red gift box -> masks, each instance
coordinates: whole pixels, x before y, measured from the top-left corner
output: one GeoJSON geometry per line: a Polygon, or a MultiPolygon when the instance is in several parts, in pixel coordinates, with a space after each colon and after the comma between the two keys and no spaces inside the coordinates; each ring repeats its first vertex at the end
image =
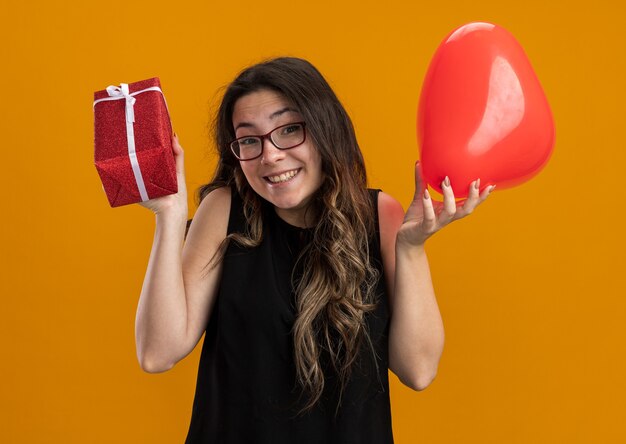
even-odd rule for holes
{"type": "Polygon", "coordinates": [[[172,129],[166,102],[157,77],[142,81],[114,86],[94,93],[95,164],[111,207],[115,207],[139,202],[166,195],[178,193],[175,163],[171,141],[172,129]]]}

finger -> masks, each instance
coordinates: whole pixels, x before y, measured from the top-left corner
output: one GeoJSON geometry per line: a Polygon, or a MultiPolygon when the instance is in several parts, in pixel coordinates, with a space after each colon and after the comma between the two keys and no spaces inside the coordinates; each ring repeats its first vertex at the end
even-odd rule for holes
{"type": "Polygon", "coordinates": [[[183,152],[183,149],[181,145],[180,144],[177,134],[174,132],[172,134],[172,145],[174,149],[174,150],[177,154],[183,152]]]}
{"type": "Polygon", "coordinates": [[[456,213],[456,204],[453,191],[451,185],[450,180],[447,175],[442,184],[442,189],[444,197],[443,209],[439,216],[440,219],[439,222],[442,226],[452,221],[456,213]]]}
{"type": "Polygon", "coordinates": [[[421,165],[419,159],[415,164],[415,184],[414,201],[419,201],[420,197],[423,196],[424,187],[422,177],[421,165]]]}
{"type": "Polygon", "coordinates": [[[493,191],[496,187],[495,183],[494,185],[491,185],[485,188],[481,194],[481,201],[483,201],[489,196],[490,196],[493,191]]]}
{"type": "Polygon", "coordinates": [[[179,142],[177,134],[174,132],[172,135],[172,144],[175,156],[176,172],[180,175],[184,176],[184,152],[179,142]]]}
{"type": "Polygon", "coordinates": [[[469,189],[468,198],[464,202],[462,206],[457,210],[457,219],[462,218],[472,213],[476,206],[482,202],[482,200],[479,194],[480,182],[480,178],[479,178],[470,184],[469,189]]]}
{"type": "Polygon", "coordinates": [[[437,228],[437,218],[433,204],[433,202],[427,189],[422,192],[423,218],[423,230],[427,233],[431,234],[435,232],[437,228]]]}

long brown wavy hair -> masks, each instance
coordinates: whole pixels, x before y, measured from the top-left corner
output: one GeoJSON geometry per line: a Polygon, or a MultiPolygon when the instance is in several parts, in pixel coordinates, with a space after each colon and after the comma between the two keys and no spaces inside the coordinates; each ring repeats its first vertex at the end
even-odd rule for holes
{"type": "Polygon", "coordinates": [[[226,241],[231,240],[251,249],[260,244],[263,232],[262,199],[248,184],[238,162],[229,149],[229,142],[235,138],[232,118],[235,102],[243,96],[264,89],[275,91],[287,99],[303,116],[309,136],[322,158],[323,182],[311,201],[318,222],[313,229],[312,240],[303,250],[298,260],[302,275],[299,279],[292,279],[296,298],[296,319],[292,330],[297,382],[308,395],[308,400],[300,412],[308,410],[318,402],[324,391],[326,369],[320,363],[321,352],[326,351],[340,384],[338,410],[342,394],[362,345],[366,340],[373,352],[365,321],[365,314],[375,308],[373,292],[380,273],[370,264],[368,240],[374,229],[375,218],[368,194],[365,165],[350,118],[327,82],[315,67],[303,59],[284,57],[262,62],[243,70],[227,88],[213,124],[213,129],[219,160],[212,181],[196,190],[198,204],[209,193],[218,187],[234,185],[243,200],[248,229],[246,233],[230,233],[219,252],[224,253],[226,241]]]}

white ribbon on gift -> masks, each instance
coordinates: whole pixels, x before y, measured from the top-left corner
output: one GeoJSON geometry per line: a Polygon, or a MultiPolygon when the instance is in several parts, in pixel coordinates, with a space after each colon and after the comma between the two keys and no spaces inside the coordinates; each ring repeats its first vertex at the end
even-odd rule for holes
{"type": "Polygon", "coordinates": [[[147,201],[149,198],[138,161],[135,148],[134,123],[135,119],[134,112],[134,105],[136,101],[134,96],[149,91],[155,91],[160,92],[163,97],[167,109],[167,103],[161,89],[155,86],[129,93],[129,89],[128,84],[121,83],[119,87],[111,85],[106,88],[109,97],[102,98],[94,101],[93,105],[94,109],[96,104],[104,101],[119,100],[125,99],[125,108],[127,140],[129,157],[131,165],[142,201],[147,201]]]}

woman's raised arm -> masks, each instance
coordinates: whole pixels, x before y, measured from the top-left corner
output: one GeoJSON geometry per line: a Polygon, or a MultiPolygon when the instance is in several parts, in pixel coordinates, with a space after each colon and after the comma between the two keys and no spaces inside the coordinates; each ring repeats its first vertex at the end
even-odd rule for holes
{"type": "Polygon", "coordinates": [[[432,202],[421,177],[421,171],[416,163],[416,193],[405,215],[398,201],[383,193],[379,194],[379,219],[381,235],[381,249],[391,308],[391,322],[389,336],[389,366],[404,384],[416,390],[422,390],[430,384],[436,375],[444,344],[444,328],[436,299],[424,245],[426,240],[443,227],[472,213],[474,209],[486,199],[495,186],[486,187],[480,194],[480,180],[471,183],[468,199],[458,208],[448,179],[443,183],[444,203],[432,202]]]}
{"type": "Polygon", "coordinates": [[[203,333],[216,297],[221,269],[221,262],[209,271],[205,268],[226,236],[230,206],[230,190],[226,188],[216,189],[203,200],[195,215],[186,240],[185,235],[187,216],[187,197],[185,184],[183,152],[176,138],[173,138],[179,189],[177,194],[151,200],[141,204],[156,213],[156,224],[153,244],[137,309],[135,329],[137,356],[141,366],[147,372],[162,372],[170,369],[193,350],[203,333]]]}

